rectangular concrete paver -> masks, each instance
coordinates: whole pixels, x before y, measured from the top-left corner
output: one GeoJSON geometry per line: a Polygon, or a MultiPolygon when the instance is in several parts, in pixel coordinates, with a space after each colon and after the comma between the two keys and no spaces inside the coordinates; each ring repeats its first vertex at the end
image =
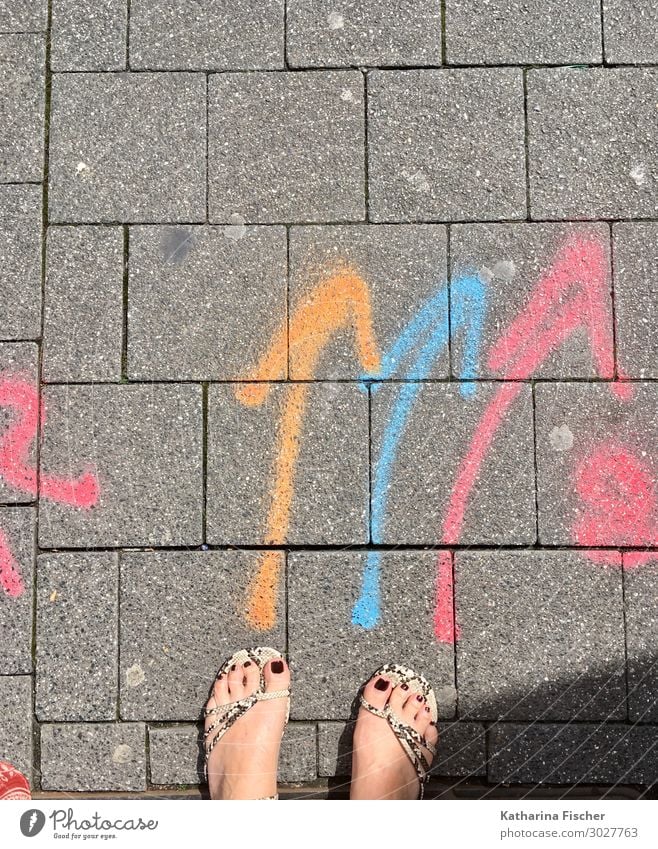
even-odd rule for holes
{"type": "Polygon", "coordinates": [[[43,790],[84,791],[143,791],[146,786],[145,726],[140,723],[60,723],[41,725],[41,785],[43,790]]]}
{"type": "Polygon", "coordinates": [[[560,725],[547,723],[528,726],[504,723],[493,726],[490,738],[490,755],[489,780],[496,783],[597,784],[653,784],[658,778],[658,756],[655,744],[655,727],[630,727],[618,724],[576,724],[560,725]]]}
{"type": "MultiPolygon", "coordinates": [[[[529,362],[534,360],[531,328],[543,309],[550,315],[563,301],[574,301],[583,289],[580,265],[571,268],[568,284],[550,296],[543,294],[544,283],[563,268],[570,252],[578,245],[584,246],[579,252],[591,259],[591,268],[598,269],[599,256],[605,256],[606,277],[602,281],[597,278],[598,287],[589,289],[589,300],[598,307],[597,330],[613,340],[610,264],[610,233],[606,224],[519,224],[457,225],[451,228],[451,279],[455,290],[455,281],[474,272],[478,274],[486,290],[487,314],[481,339],[481,355],[474,371],[478,377],[493,378],[517,374],[517,342],[526,343],[524,354],[529,362]],[[489,363],[488,354],[495,344],[497,357],[502,358],[502,365],[489,363]],[[522,319],[526,327],[519,333],[512,327],[522,319]],[[508,344],[499,344],[503,335],[508,344]]],[[[565,336],[555,330],[553,348],[542,364],[527,369],[524,375],[542,378],[597,377],[600,367],[589,336],[583,327],[565,336]]],[[[468,340],[464,333],[455,335],[452,346],[453,373],[458,378],[468,356],[468,340]]],[[[606,377],[613,378],[612,363],[606,377]]]]}
{"type": "Polygon", "coordinates": [[[182,73],[166,74],[80,74],[55,74],[52,85],[49,174],[49,218],[55,222],[112,222],[203,221],[205,217],[206,131],[206,80],[203,74],[182,73]]]}
{"type": "MultiPolygon", "coordinates": [[[[465,722],[455,723],[442,722],[438,724],[439,740],[438,754],[432,765],[431,775],[437,777],[456,777],[465,778],[486,775],[486,762],[485,729],[483,725],[465,722]]],[[[351,775],[353,723],[330,722],[319,724],[319,775],[325,777],[351,775]]]]}
{"type": "Polygon", "coordinates": [[[258,384],[211,385],[209,392],[207,521],[209,542],[213,544],[335,544],[366,543],[368,538],[368,397],[357,386],[341,383],[290,384],[261,384],[265,397],[261,405],[237,401],[236,391],[257,391],[258,384]],[[298,454],[286,474],[291,441],[298,444],[298,454]],[[289,490],[292,496],[289,513],[284,507],[289,490]],[[299,422],[299,437],[295,434],[295,422],[299,422]],[[300,390],[306,397],[300,401],[300,390]]]}
{"type": "Polygon", "coordinates": [[[199,726],[191,724],[164,727],[148,727],[150,780],[153,785],[194,785],[204,783],[203,732],[199,726]]]}
{"type": "Polygon", "coordinates": [[[523,86],[521,70],[513,69],[374,71],[368,75],[369,207],[372,221],[442,221],[513,219],[526,217],[524,149],[523,86]]]}
{"type": "Polygon", "coordinates": [[[362,74],[355,71],[323,71],[300,73],[261,73],[212,75],[209,84],[209,125],[208,129],[209,211],[211,222],[230,223],[235,220],[251,223],[299,223],[344,220],[363,220],[365,214],[364,157],[364,87],[362,74]]]}
{"type": "Polygon", "coordinates": [[[37,662],[35,713],[40,721],[97,721],[115,719],[117,710],[118,646],[118,560],[116,552],[58,553],[41,555],[37,562],[37,625],[36,640],[37,662]]]}
{"type": "Polygon", "coordinates": [[[626,639],[628,663],[628,696],[629,718],[632,722],[658,722],[658,665],[656,661],[658,645],[658,566],[650,553],[630,552],[624,554],[625,571],[624,578],[624,587],[626,618],[626,639]]]}
{"type": "Polygon", "coordinates": [[[613,224],[614,268],[614,280],[617,358],[620,371],[631,378],[658,378],[658,284],[655,273],[658,262],[658,223],[633,222],[613,224]]]}
{"type": "Polygon", "coordinates": [[[602,0],[605,42],[605,57],[608,62],[634,65],[643,63],[652,64],[658,62],[658,6],[651,0],[602,0]]]}
{"type": "Polygon", "coordinates": [[[7,675],[32,672],[32,635],[33,589],[35,546],[35,509],[23,507],[2,507],[0,511],[0,537],[9,548],[15,570],[20,576],[20,584],[16,589],[19,594],[11,595],[4,590],[0,596],[0,631],[3,636],[0,642],[0,674],[7,675]]]}
{"type": "Polygon", "coordinates": [[[530,70],[527,77],[531,215],[535,218],[590,218],[653,217],[658,209],[658,183],[655,178],[658,167],[658,115],[653,105],[658,76],[655,69],[622,68],[590,69],[559,68],[530,70]]]}
{"type": "Polygon", "coordinates": [[[28,503],[36,500],[37,483],[35,469],[37,453],[35,443],[39,401],[38,394],[38,346],[31,342],[0,343],[0,378],[3,388],[3,402],[0,408],[0,428],[4,438],[2,461],[2,473],[0,477],[0,503],[28,503]]]}
{"type": "Polygon", "coordinates": [[[52,0],[51,49],[51,67],[53,71],[109,71],[126,69],[126,44],[128,20],[126,0],[52,0]]]}
{"type": "Polygon", "coordinates": [[[284,67],[284,0],[265,0],[255,3],[244,0],[146,0],[133,0],[131,4],[130,63],[132,69],[215,70],[280,69],[284,67]]]}
{"type": "MultiPolygon", "coordinates": [[[[203,734],[199,726],[188,724],[174,726],[149,728],[149,753],[151,782],[155,785],[191,785],[204,783],[203,734]]],[[[287,725],[283,736],[279,762],[278,782],[287,784],[311,781],[317,777],[317,730],[315,724],[294,722],[287,725]]]]}
{"type": "Polygon", "coordinates": [[[455,554],[456,623],[461,632],[457,645],[457,680],[460,714],[473,719],[524,719],[549,720],[624,719],[626,714],[624,630],[620,554],[613,565],[594,564],[581,555],[566,551],[474,551],[455,554]]]}
{"type": "Polygon", "coordinates": [[[0,32],[13,32],[42,31],[46,29],[47,23],[47,10],[48,4],[47,0],[0,0],[0,32]]]}
{"type": "Polygon", "coordinates": [[[599,0],[571,0],[568,4],[555,0],[491,0],[485,3],[479,0],[446,0],[446,48],[448,64],[569,64],[601,62],[601,12],[599,0]]]}
{"type": "Polygon", "coordinates": [[[0,677],[0,704],[3,708],[0,712],[0,760],[9,762],[31,780],[32,772],[33,749],[32,676],[4,676],[0,677]]]}
{"type": "Polygon", "coordinates": [[[287,0],[287,59],[292,67],[387,65],[441,65],[442,40],[440,0],[363,0],[357,3],[332,0],[287,0]]]}
{"type": "MultiPolygon", "coordinates": [[[[285,229],[281,227],[243,227],[229,225],[225,227],[139,227],[130,229],[130,263],[128,327],[128,373],[131,379],[242,379],[249,375],[275,335],[286,328],[287,300],[287,250],[285,229]]],[[[280,379],[287,377],[287,364],[283,358],[283,370],[264,374],[263,378],[280,379]]]]}
{"type": "Polygon", "coordinates": [[[474,396],[465,398],[459,392],[465,385],[454,382],[381,386],[372,396],[372,541],[389,544],[435,544],[445,541],[443,521],[449,511],[452,516],[456,503],[463,504],[463,524],[457,537],[448,541],[470,544],[532,544],[536,537],[534,501],[533,415],[530,387],[522,387],[506,426],[498,432],[474,479],[471,491],[459,496],[455,494],[457,474],[470,448],[479,421],[498,391],[498,384],[480,382],[474,396]],[[397,439],[399,411],[411,410],[397,439]],[[417,391],[410,406],[404,398],[410,386],[417,391]]]}
{"type": "Polygon", "coordinates": [[[121,377],[122,355],[124,235],[120,227],[63,226],[49,228],[47,236],[47,269],[44,316],[44,342],[42,364],[42,379],[46,381],[118,381],[121,377]]]}
{"type": "Polygon", "coordinates": [[[199,545],[202,537],[202,404],[201,386],[152,384],[148,385],[51,386],[45,389],[43,396],[48,418],[41,454],[40,544],[44,547],[78,547],[152,545],[199,545]],[[69,483],[61,498],[47,498],[43,492],[44,475],[83,483],[79,497],[69,483]],[[88,474],[95,475],[98,495],[95,504],[89,479],[88,474]]]}
{"type": "Polygon", "coordinates": [[[655,545],[654,488],[658,470],[658,423],[655,412],[658,401],[657,384],[637,382],[627,386],[628,396],[619,397],[613,384],[575,383],[540,384],[535,388],[536,406],[539,539],[542,544],[575,545],[586,548],[600,546],[635,546],[655,545]]]}
{"type": "Polygon", "coordinates": [[[42,192],[40,186],[8,185],[0,187],[0,255],[3,259],[0,269],[0,311],[3,316],[0,337],[6,339],[17,339],[36,338],[40,335],[41,323],[41,200],[42,192]]]}
{"type": "Polygon", "coordinates": [[[352,623],[352,609],[360,593],[362,572],[367,560],[366,552],[345,551],[341,552],[292,552],[288,559],[288,624],[289,658],[294,679],[296,697],[291,707],[294,719],[347,719],[359,687],[384,663],[393,662],[412,667],[423,674],[434,688],[441,716],[451,716],[454,710],[453,650],[451,646],[438,644],[433,633],[433,615],[436,556],[435,552],[387,552],[382,555],[381,611],[377,626],[368,630],[352,623]]]}
{"type": "MultiPolygon", "coordinates": [[[[368,289],[372,319],[372,329],[378,350],[384,359],[396,341],[411,323],[418,312],[433,298],[440,302],[432,310],[436,333],[443,337],[443,345],[437,345],[437,354],[427,377],[448,377],[448,324],[446,282],[446,230],[440,225],[349,225],[332,227],[293,227],[290,236],[290,298],[291,324],[295,327],[295,316],[301,317],[312,301],[314,294],[325,291],[324,284],[336,275],[356,274],[368,289]]],[[[349,325],[335,333],[321,353],[314,375],[318,379],[357,379],[367,371],[359,358],[353,318],[349,325]]],[[[305,366],[308,346],[303,323],[297,337],[290,338],[290,379],[308,379],[308,370],[305,366]]],[[[392,376],[398,378],[405,377],[413,367],[414,356],[398,365],[392,376]]],[[[417,355],[427,337],[420,332],[417,355]]]]}
{"type": "Polygon", "coordinates": [[[43,143],[44,133],[45,51],[45,44],[43,36],[35,34],[0,35],[0,182],[38,181],[42,179],[44,152],[43,143]]]}
{"type": "Polygon", "coordinates": [[[258,551],[226,551],[222,552],[172,552],[128,553],[122,554],[121,577],[121,683],[121,719],[141,719],[149,721],[196,720],[208,696],[209,687],[220,666],[239,648],[255,645],[270,645],[285,651],[285,607],[282,583],[278,594],[278,624],[267,632],[254,634],[243,615],[248,585],[258,565],[258,551]]]}

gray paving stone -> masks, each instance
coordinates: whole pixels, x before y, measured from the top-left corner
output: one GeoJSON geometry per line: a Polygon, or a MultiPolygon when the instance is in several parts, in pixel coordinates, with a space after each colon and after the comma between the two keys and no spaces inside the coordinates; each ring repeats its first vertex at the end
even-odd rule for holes
{"type": "Polygon", "coordinates": [[[625,565],[624,584],[626,619],[626,640],[628,663],[628,695],[629,719],[634,722],[658,722],[658,665],[655,660],[658,655],[658,566],[655,562],[658,557],[654,556],[653,563],[633,563],[633,555],[624,554],[625,565]]]}
{"type": "MultiPolygon", "coordinates": [[[[400,392],[398,385],[384,385],[372,395],[371,407],[373,484],[372,500],[374,516],[380,492],[377,482],[382,457],[392,457],[389,478],[385,480],[386,492],[382,525],[379,533],[375,530],[375,541],[389,544],[437,544],[443,540],[442,521],[447,514],[459,466],[458,460],[466,457],[476,428],[488,405],[499,390],[500,384],[480,382],[474,397],[463,398],[459,391],[460,383],[426,383],[420,389],[396,450],[383,449],[391,440],[383,440],[400,392]]],[[[529,386],[521,388],[519,396],[513,403],[504,427],[499,429],[478,473],[465,505],[464,522],[458,541],[463,544],[532,544],[536,538],[532,404],[531,390],[529,386]]]]}
{"type": "Polygon", "coordinates": [[[382,557],[381,612],[380,623],[373,630],[365,630],[351,624],[352,608],[359,595],[362,571],[367,559],[366,552],[346,551],[340,552],[291,552],[288,557],[288,621],[289,659],[295,682],[295,697],[291,710],[294,719],[323,720],[350,719],[351,706],[359,688],[383,663],[396,662],[411,667],[425,676],[433,686],[442,716],[452,716],[454,709],[454,659],[452,646],[437,643],[433,633],[433,617],[436,552],[385,552],[382,557]]]}
{"type": "Polygon", "coordinates": [[[526,217],[524,147],[523,86],[521,70],[499,69],[375,71],[368,75],[369,207],[372,221],[441,221],[513,219],[526,217]]]}
{"type": "Polygon", "coordinates": [[[7,761],[21,771],[30,781],[32,774],[32,722],[32,676],[0,676],[0,739],[0,760],[7,761]]]}
{"type": "Polygon", "coordinates": [[[47,270],[44,317],[44,337],[42,367],[42,380],[47,381],[118,381],[121,377],[123,317],[123,285],[124,243],[122,230],[118,227],[49,227],[47,237],[47,270]]]}
{"type": "Polygon", "coordinates": [[[9,35],[0,35],[0,182],[17,182],[38,181],[42,179],[43,171],[44,108],[45,74],[45,45],[43,36],[35,34],[9,35]]]}
{"type": "MultiPolygon", "coordinates": [[[[609,230],[606,224],[565,225],[555,224],[520,223],[516,224],[458,225],[451,228],[451,279],[455,282],[461,275],[477,271],[486,286],[489,313],[483,329],[481,352],[476,372],[478,377],[501,377],[504,372],[488,367],[487,353],[502,334],[526,308],[540,281],[558,259],[562,248],[572,239],[592,240],[602,246],[608,262],[607,290],[611,288],[609,269],[609,230]]],[[[598,373],[597,362],[588,336],[583,329],[575,332],[559,344],[542,365],[532,372],[535,377],[559,379],[573,377],[596,377],[598,373]]],[[[456,376],[466,352],[466,337],[458,333],[452,343],[453,370],[456,376]]],[[[606,310],[606,331],[613,339],[612,316],[612,299],[608,297],[604,306],[606,310]]],[[[527,314],[530,321],[534,309],[529,309],[527,314]]],[[[574,271],[574,282],[578,283],[578,276],[574,271]]]]}
{"type": "Polygon", "coordinates": [[[616,325],[616,347],[619,368],[628,376],[634,378],[658,378],[658,287],[655,276],[655,269],[658,263],[658,225],[654,223],[613,224],[615,313],[616,325]]]}
{"type": "Polygon", "coordinates": [[[0,32],[19,32],[45,30],[47,26],[47,0],[0,0],[0,32]]]}
{"type": "Polygon", "coordinates": [[[53,222],[154,222],[203,221],[205,217],[206,86],[205,75],[187,73],[157,74],[78,74],[54,75],[52,87],[49,174],[49,217],[53,222]]]}
{"type": "Polygon", "coordinates": [[[198,725],[185,724],[172,727],[150,727],[148,732],[149,744],[150,778],[152,785],[197,785],[204,782],[203,754],[203,733],[198,725]]]}
{"type": "MultiPolygon", "coordinates": [[[[203,736],[200,726],[186,724],[173,727],[149,727],[150,772],[151,782],[156,785],[205,784],[203,764],[203,736]]],[[[317,773],[316,728],[314,724],[293,722],[287,726],[283,737],[279,761],[278,782],[285,784],[293,784],[316,779],[317,773]]]]}
{"type": "MultiPolygon", "coordinates": [[[[379,351],[384,355],[419,309],[444,286],[447,279],[446,258],[446,232],[444,227],[436,225],[348,225],[329,227],[294,227],[290,234],[290,307],[292,316],[322,281],[348,267],[361,276],[369,290],[374,335],[379,351]]],[[[365,372],[358,359],[353,327],[349,327],[335,335],[322,353],[315,374],[318,379],[357,379],[365,372]]],[[[447,345],[436,360],[430,375],[436,378],[448,376],[447,345]]],[[[291,378],[305,378],[306,372],[298,368],[294,346],[291,351],[291,378]]],[[[448,319],[446,314],[445,321],[446,336],[448,319]]]]}
{"type": "Polygon", "coordinates": [[[620,555],[615,565],[593,564],[577,553],[566,551],[498,551],[457,552],[455,556],[456,621],[461,633],[457,645],[457,680],[460,716],[476,719],[604,720],[626,718],[624,629],[620,555]]]}
{"type": "Polygon", "coordinates": [[[51,44],[51,67],[53,71],[107,71],[124,69],[126,64],[127,14],[128,4],[122,0],[58,0],[52,0],[51,44]]]}
{"type": "Polygon", "coordinates": [[[601,62],[601,10],[599,0],[572,0],[567,5],[559,0],[490,0],[484,4],[479,0],[446,0],[446,45],[447,61],[452,64],[568,64],[601,62]]]}
{"type": "Polygon", "coordinates": [[[280,69],[284,67],[284,0],[272,0],[256,3],[245,0],[135,0],[131,3],[130,50],[130,64],[133,69],[147,68],[180,70],[185,69],[213,70],[280,69]]]}
{"type": "Polygon", "coordinates": [[[36,637],[37,663],[35,712],[39,721],[97,721],[115,719],[117,709],[118,641],[118,560],[116,552],[66,553],[40,555],[37,564],[37,633],[36,637]]]}
{"type": "Polygon", "coordinates": [[[209,84],[209,212],[211,221],[225,223],[237,220],[249,223],[306,223],[342,220],[363,220],[365,212],[365,194],[363,77],[358,71],[320,71],[322,72],[225,74],[211,76],[209,84]]]}
{"type": "Polygon", "coordinates": [[[0,643],[0,674],[6,675],[32,672],[32,639],[33,583],[35,547],[35,511],[30,508],[20,508],[0,508],[0,530],[9,546],[10,550],[22,579],[24,590],[19,596],[9,596],[4,592],[0,592],[0,631],[4,637],[0,643]]]}
{"type": "Polygon", "coordinates": [[[62,475],[77,479],[88,471],[97,475],[100,494],[96,506],[86,509],[41,498],[39,534],[42,547],[78,547],[152,545],[199,545],[202,537],[202,409],[200,385],[146,385],[50,386],[43,393],[48,415],[41,455],[42,482],[44,474],[62,475]]]}
{"type": "Polygon", "coordinates": [[[339,3],[334,0],[290,0],[287,4],[287,58],[291,66],[398,65],[440,65],[442,48],[440,0],[343,0],[339,3]]]}
{"type": "Polygon", "coordinates": [[[243,406],[235,397],[236,385],[213,385],[209,389],[207,511],[208,541],[213,544],[279,544],[284,541],[293,544],[337,544],[366,543],[368,539],[368,398],[357,386],[343,383],[308,383],[306,404],[300,403],[295,394],[295,385],[272,384],[262,407],[243,406]],[[292,500],[287,534],[282,527],[269,529],[268,518],[272,497],[285,489],[276,476],[280,424],[286,414],[294,419],[300,410],[302,422],[298,456],[294,465],[292,500]]]}
{"type": "MultiPolygon", "coordinates": [[[[130,256],[128,352],[128,372],[131,379],[240,379],[251,369],[274,334],[286,325],[287,301],[287,249],[285,228],[281,227],[245,227],[238,239],[235,226],[224,227],[137,227],[130,230],[130,256]]],[[[272,373],[273,378],[286,376],[272,373]]]]}
{"type": "Polygon", "coordinates": [[[31,483],[24,467],[34,469],[36,462],[36,433],[24,452],[16,443],[21,441],[17,436],[23,429],[21,423],[25,417],[27,430],[30,426],[29,419],[36,423],[38,400],[38,346],[30,342],[0,343],[0,380],[7,381],[3,404],[0,408],[0,431],[3,437],[0,477],[0,503],[28,503],[36,501],[36,480],[33,474],[31,483]]]}
{"type": "Polygon", "coordinates": [[[0,186],[0,313],[3,317],[0,327],[0,336],[5,339],[39,338],[41,330],[41,186],[0,186]]]}
{"type": "Polygon", "coordinates": [[[291,722],[286,728],[282,742],[278,778],[281,783],[288,784],[296,784],[317,779],[317,726],[311,723],[291,722]]]}
{"type": "Polygon", "coordinates": [[[641,546],[655,544],[655,519],[652,506],[655,502],[655,482],[658,475],[658,423],[655,412],[658,401],[658,384],[635,382],[632,386],[632,398],[624,400],[613,393],[611,385],[588,383],[540,384],[535,389],[536,404],[539,540],[542,544],[578,545],[587,548],[594,546],[641,546]]]}
{"type": "MultiPolygon", "coordinates": [[[[431,771],[434,777],[466,777],[486,775],[485,729],[482,724],[454,722],[438,724],[439,736],[438,752],[431,771]]],[[[353,723],[319,723],[319,775],[326,777],[351,775],[352,742],[353,723]]]]}
{"type": "Polygon", "coordinates": [[[614,724],[603,725],[575,724],[562,725],[540,724],[529,726],[504,723],[493,726],[490,738],[489,780],[502,783],[595,784],[650,784],[658,780],[658,753],[655,745],[656,728],[651,726],[637,727],[614,724]]]}
{"type": "Polygon", "coordinates": [[[608,62],[635,64],[645,63],[652,64],[658,62],[658,7],[650,0],[602,0],[605,42],[605,57],[608,62]]]}
{"type": "Polygon", "coordinates": [[[91,791],[140,791],[146,788],[145,726],[140,723],[72,723],[68,724],[45,724],[41,726],[41,785],[43,790],[91,791]]]}
{"type": "Polygon", "coordinates": [[[194,720],[199,718],[218,668],[238,649],[255,645],[270,645],[283,651],[285,647],[285,606],[282,587],[278,596],[279,624],[265,633],[254,633],[243,618],[247,586],[257,565],[258,552],[237,551],[209,552],[159,552],[123,554],[121,570],[121,642],[120,647],[121,715],[123,719],[143,719],[151,721],[194,720]]]}
{"type": "Polygon", "coordinates": [[[537,218],[590,218],[653,217],[658,209],[658,114],[652,106],[658,79],[658,71],[638,68],[573,69],[572,68],[530,70],[527,77],[531,215],[537,218]]]}

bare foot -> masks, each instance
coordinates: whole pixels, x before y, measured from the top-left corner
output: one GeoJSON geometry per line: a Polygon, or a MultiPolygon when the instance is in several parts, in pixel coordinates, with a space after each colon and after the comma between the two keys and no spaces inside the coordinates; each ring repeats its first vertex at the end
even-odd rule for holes
{"type": "MultiPolygon", "coordinates": [[[[256,799],[273,796],[277,793],[277,769],[280,745],[286,721],[287,698],[258,701],[241,716],[212,749],[207,766],[209,788],[211,799],[256,799]]],[[[259,668],[255,662],[247,661],[242,665],[234,665],[228,673],[217,679],[206,708],[210,709],[246,698],[258,690],[260,679],[259,668]]],[[[263,671],[267,692],[286,690],[290,683],[290,672],[284,660],[274,659],[265,664],[263,671]]],[[[205,718],[206,731],[219,718],[216,713],[205,718]]],[[[206,742],[208,746],[213,738],[212,732],[206,742]]]]}
{"type": "MultiPolygon", "coordinates": [[[[352,776],[350,798],[360,800],[387,799],[418,799],[420,790],[419,781],[415,768],[386,720],[360,707],[353,740],[352,776]]],[[[430,710],[422,696],[416,696],[405,683],[394,688],[387,676],[383,675],[372,678],[364,688],[364,697],[374,708],[383,709],[388,704],[397,717],[413,728],[433,746],[438,742],[438,732],[431,720],[430,710]]],[[[430,764],[433,756],[428,750],[423,748],[423,753],[430,764]]]]}

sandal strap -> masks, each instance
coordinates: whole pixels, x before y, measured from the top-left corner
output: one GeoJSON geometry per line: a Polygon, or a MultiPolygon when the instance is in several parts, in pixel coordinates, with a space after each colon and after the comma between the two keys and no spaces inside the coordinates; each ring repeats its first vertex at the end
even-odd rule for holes
{"type": "Polygon", "coordinates": [[[235,723],[243,715],[258,701],[279,698],[286,698],[290,697],[290,690],[286,690],[268,692],[258,691],[243,699],[210,709],[206,711],[205,716],[217,713],[220,717],[208,727],[204,734],[206,764],[213,749],[226,733],[235,723]],[[209,743],[208,738],[213,735],[209,743]]]}
{"type": "Polygon", "coordinates": [[[383,710],[379,709],[370,704],[362,695],[360,699],[361,706],[370,712],[388,722],[400,744],[415,768],[421,787],[421,794],[423,783],[427,781],[430,764],[422,749],[424,746],[432,755],[436,755],[436,747],[431,744],[415,729],[400,719],[387,703],[383,710]]]}

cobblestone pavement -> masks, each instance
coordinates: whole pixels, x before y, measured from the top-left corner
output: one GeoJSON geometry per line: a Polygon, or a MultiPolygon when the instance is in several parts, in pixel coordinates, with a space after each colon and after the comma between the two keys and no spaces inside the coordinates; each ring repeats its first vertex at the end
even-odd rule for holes
{"type": "Polygon", "coordinates": [[[453,784],[646,785],[658,781],[658,290],[658,5],[652,0],[107,0],[0,0],[0,755],[28,772],[37,791],[136,791],[201,783],[198,718],[214,671],[237,647],[261,644],[286,649],[294,672],[294,697],[280,777],[283,783],[311,782],[349,772],[351,701],[360,683],[383,661],[404,662],[430,677],[440,704],[442,743],[434,773],[453,784]]]}

